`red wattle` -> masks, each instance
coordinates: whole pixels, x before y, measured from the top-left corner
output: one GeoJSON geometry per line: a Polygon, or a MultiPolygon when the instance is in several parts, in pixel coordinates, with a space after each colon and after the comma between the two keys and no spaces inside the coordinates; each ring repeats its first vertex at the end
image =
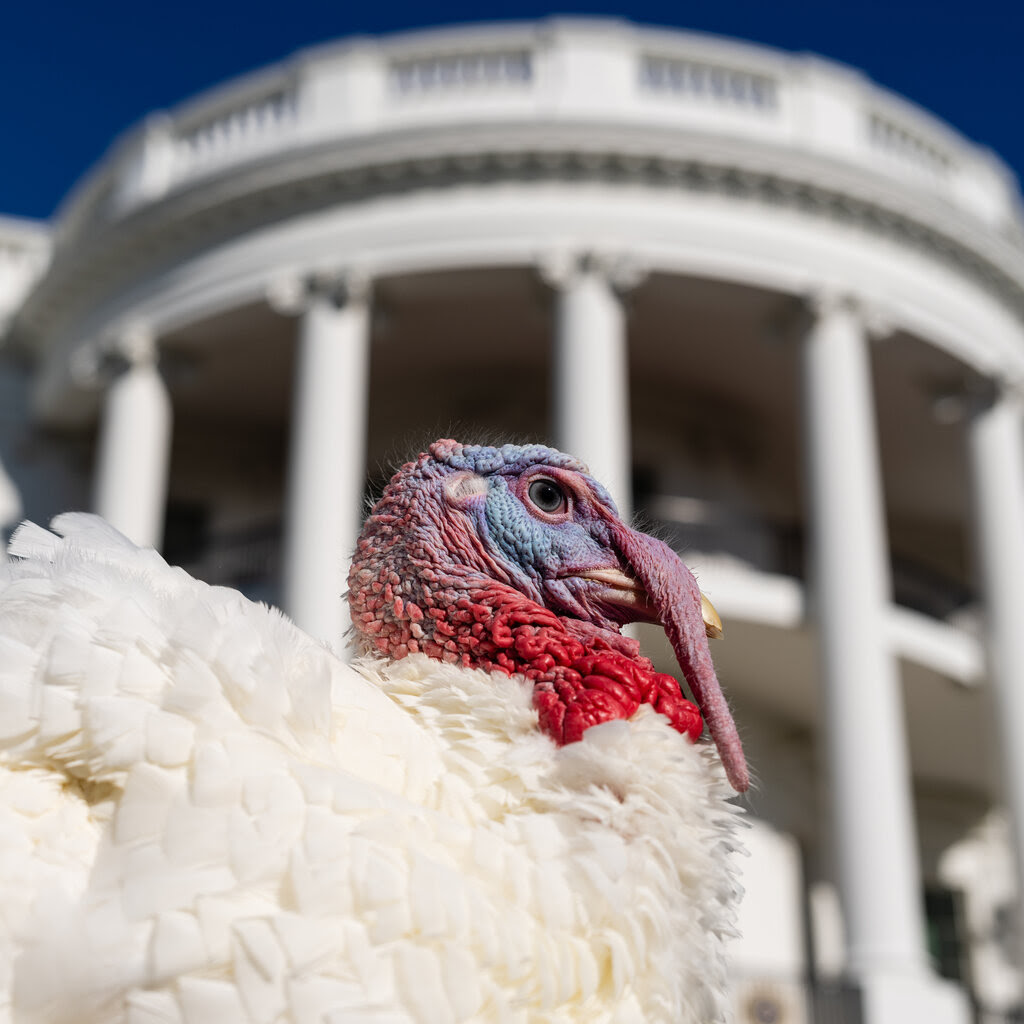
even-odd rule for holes
{"type": "Polygon", "coordinates": [[[611,720],[631,717],[644,702],[666,716],[676,730],[697,739],[704,730],[699,709],[684,697],[675,678],[655,671],[648,658],[623,654],[597,632],[580,637],[571,634],[555,613],[508,586],[491,581],[462,597],[438,578],[436,588],[424,588],[415,600],[399,597],[393,589],[397,581],[391,577],[364,581],[350,592],[353,622],[379,652],[396,659],[418,651],[443,661],[512,674],[522,674],[534,683],[533,700],[542,730],[560,745],[577,741],[590,726],[611,720]]]}

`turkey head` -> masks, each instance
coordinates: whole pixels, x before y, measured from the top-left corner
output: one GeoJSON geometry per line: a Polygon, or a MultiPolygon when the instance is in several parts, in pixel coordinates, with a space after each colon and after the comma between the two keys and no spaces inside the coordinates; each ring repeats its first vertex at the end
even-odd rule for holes
{"type": "Polygon", "coordinates": [[[693,575],[667,545],[624,524],[609,494],[577,459],[542,445],[469,446],[443,439],[397,472],[364,525],[348,580],[353,625],[364,649],[395,659],[417,652],[451,663],[524,676],[534,684],[533,698],[541,726],[558,744],[578,741],[587,727],[610,719],[630,717],[642,703],[649,703],[678,730],[699,738],[705,720],[733,788],[747,790],[749,776],[738,735],[711,662],[706,633],[720,626],[712,611],[706,623],[703,600],[693,575]],[[698,707],[683,697],[675,678],[655,671],[634,640],[620,634],[621,626],[637,620],[662,624],[698,707]]]}

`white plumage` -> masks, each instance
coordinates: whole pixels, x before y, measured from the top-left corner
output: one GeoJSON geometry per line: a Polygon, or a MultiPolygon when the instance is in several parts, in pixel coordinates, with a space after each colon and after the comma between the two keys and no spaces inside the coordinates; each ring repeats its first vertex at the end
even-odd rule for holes
{"type": "Polygon", "coordinates": [[[413,657],[348,667],[277,612],[194,580],[89,515],[55,519],[54,534],[26,524],[11,542],[16,561],[0,566],[0,1022],[102,1022],[442,1024],[461,1021],[710,1022],[725,1016],[723,946],[737,899],[731,850],[736,818],[714,751],[677,733],[646,706],[630,721],[595,726],[581,742],[558,748],[538,731],[528,688],[520,681],[413,657]]]}

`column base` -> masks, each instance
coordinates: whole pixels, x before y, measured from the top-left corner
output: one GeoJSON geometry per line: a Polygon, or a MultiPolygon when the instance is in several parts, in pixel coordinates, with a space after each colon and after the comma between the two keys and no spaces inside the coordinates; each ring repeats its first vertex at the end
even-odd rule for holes
{"type": "Polygon", "coordinates": [[[965,992],[960,986],[950,981],[927,974],[915,975],[879,973],[862,978],[860,982],[863,1000],[864,1024],[911,1024],[916,1021],[931,1024],[970,1024],[973,1019],[965,992]]]}

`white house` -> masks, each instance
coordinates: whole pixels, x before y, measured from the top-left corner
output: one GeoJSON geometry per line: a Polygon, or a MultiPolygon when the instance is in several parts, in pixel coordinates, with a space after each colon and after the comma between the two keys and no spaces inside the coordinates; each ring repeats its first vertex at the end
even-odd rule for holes
{"type": "Polygon", "coordinates": [[[545,438],[587,459],[619,501],[670,534],[727,622],[715,652],[756,772],[743,936],[734,947],[737,1019],[744,1022],[1002,1022],[1024,1012],[1020,945],[1024,791],[1024,228],[1017,185],[1000,161],[913,105],[838,64],[726,40],[600,20],[552,20],[423,32],[322,45],[212,91],[129,131],[76,187],[48,226],[0,219],[0,317],[7,353],[0,385],[0,521],[91,504],[128,533],[204,577],[280,603],[310,632],[335,643],[344,631],[343,582],[367,487],[379,487],[393,463],[436,435],[545,438]]]}

